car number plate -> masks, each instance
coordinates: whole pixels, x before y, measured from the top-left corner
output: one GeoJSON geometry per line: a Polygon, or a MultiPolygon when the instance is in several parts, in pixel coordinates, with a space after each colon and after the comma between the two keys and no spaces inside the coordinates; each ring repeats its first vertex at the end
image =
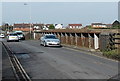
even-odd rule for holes
{"type": "Polygon", "coordinates": [[[16,37],[12,37],[10,38],[14,38],[16,37]]]}

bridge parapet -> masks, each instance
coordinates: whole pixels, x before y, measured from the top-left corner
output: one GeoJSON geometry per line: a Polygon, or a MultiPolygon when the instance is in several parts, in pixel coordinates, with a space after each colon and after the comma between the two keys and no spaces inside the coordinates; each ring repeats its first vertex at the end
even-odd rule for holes
{"type": "Polygon", "coordinates": [[[95,50],[99,49],[101,50],[108,47],[107,46],[109,43],[110,45],[110,35],[111,33],[119,35],[119,32],[120,30],[116,29],[92,29],[88,30],[84,29],[55,29],[53,30],[42,30],[38,32],[39,31],[34,31],[34,37],[35,39],[39,39],[43,34],[54,34],[60,39],[62,44],[66,44],[79,47],[84,47],[92,49],[97,49],[95,50]],[[106,34],[104,37],[103,33],[108,33],[108,37],[106,37],[106,34]]]}

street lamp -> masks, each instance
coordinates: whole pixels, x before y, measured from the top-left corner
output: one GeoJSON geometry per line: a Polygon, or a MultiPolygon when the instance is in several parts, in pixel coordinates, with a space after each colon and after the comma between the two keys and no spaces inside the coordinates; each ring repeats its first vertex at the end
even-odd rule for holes
{"type": "Polygon", "coordinates": [[[29,9],[29,16],[30,28],[29,27],[30,39],[33,38],[31,36],[32,32],[31,28],[32,30],[31,23],[31,6],[29,4],[25,3],[24,4],[24,5],[28,5],[29,9]]]}

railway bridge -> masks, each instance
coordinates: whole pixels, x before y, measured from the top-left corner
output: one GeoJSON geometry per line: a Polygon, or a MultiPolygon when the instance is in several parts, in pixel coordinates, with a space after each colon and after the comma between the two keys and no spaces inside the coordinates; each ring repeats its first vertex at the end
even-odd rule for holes
{"type": "Polygon", "coordinates": [[[34,31],[33,37],[34,35],[34,39],[38,39],[44,34],[54,34],[60,39],[62,44],[66,44],[75,46],[80,47],[84,47],[97,50],[102,50],[107,49],[108,45],[110,47],[116,46],[114,47],[118,48],[120,44],[120,38],[113,38],[116,36],[114,35],[118,35],[118,37],[119,37],[120,33],[119,32],[120,30],[116,29],[88,29],[90,30],[86,29],[88,30],[84,29],[53,29],[55,30],[50,30],[34,31]]]}

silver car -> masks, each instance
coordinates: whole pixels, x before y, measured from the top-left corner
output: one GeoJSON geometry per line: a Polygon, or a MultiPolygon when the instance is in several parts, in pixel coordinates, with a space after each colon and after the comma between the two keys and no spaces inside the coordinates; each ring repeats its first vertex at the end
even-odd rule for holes
{"type": "Polygon", "coordinates": [[[10,33],[7,37],[7,42],[11,41],[15,41],[19,42],[19,38],[17,34],[15,33],[10,33]]]}
{"type": "Polygon", "coordinates": [[[44,47],[47,46],[61,46],[60,41],[54,34],[47,34],[43,35],[40,39],[40,44],[44,46],[44,47]]]}

